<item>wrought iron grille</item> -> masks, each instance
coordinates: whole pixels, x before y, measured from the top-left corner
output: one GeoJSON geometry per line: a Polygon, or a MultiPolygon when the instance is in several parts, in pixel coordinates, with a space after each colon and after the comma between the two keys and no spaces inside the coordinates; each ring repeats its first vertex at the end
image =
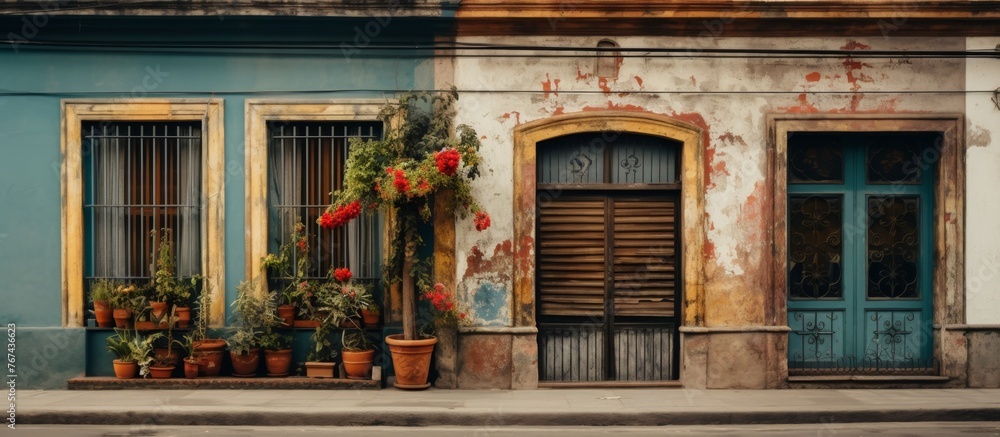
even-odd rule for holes
{"type": "Polygon", "coordinates": [[[201,223],[202,139],[200,123],[182,122],[88,122],[83,124],[84,219],[87,283],[102,278],[140,282],[149,279],[154,243],[152,230],[171,229],[179,277],[189,277],[201,273],[201,223]]]}
{"type": "Polygon", "coordinates": [[[331,267],[349,267],[357,280],[375,281],[379,275],[381,218],[375,213],[367,213],[345,226],[331,230],[324,229],[315,222],[331,202],[331,193],[342,188],[346,161],[351,141],[359,141],[382,138],[382,126],[380,122],[269,122],[268,127],[269,136],[268,171],[269,229],[269,250],[273,253],[288,240],[296,223],[301,222],[307,227],[310,252],[310,278],[317,279],[325,277],[331,267]]]}

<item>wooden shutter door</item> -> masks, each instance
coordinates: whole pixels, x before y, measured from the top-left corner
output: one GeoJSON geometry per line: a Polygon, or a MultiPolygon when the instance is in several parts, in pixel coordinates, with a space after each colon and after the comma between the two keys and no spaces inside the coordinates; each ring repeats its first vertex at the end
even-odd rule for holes
{"type": "Polygon", "coordinates": [[[675,312],[676,268],[676,200],[672,198],[613,198],[613,263],[614,311],[616,316],[648,316],[673,317],[675,312]]]}
{"type": "Polygon", "coordinates": [[[605,198],[601,196],[582,197],[564,195],[540,206],[538,212],[538,249],[537,262],[539,300],[538,309],[540,315],[557,316],[580,316],[603,317],[605,310],[606,223],[605,210],[605,198]]]}

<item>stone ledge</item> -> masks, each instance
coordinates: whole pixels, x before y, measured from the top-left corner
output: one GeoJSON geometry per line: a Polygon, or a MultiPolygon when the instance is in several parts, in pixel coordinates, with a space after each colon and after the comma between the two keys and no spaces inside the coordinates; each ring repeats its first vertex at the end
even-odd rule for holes
{"type": "Polygon", "coordinates": [[[291,389],[302,390],[308,389],[327,390],[378,390],[382,388],[381,381],[377,380],[359,380],[336,378],[312,378],[291,376],[282,378],[270,378],[266,377],[252,378],[224,377],[203,377],[194,379],[180,378],[158,379],[119,379],[112,377],[78,377],[68,380],[68,390],[121,390],[136,389],[140,390],[159,389],[167,390],[190,389],[236,389],[263,390],[274,389],[287,390],[291,389]]]}
{"type": "Polygon", "coordinates": [[[917,382],[921,383],[932,382],[940,382],[942,383],[951,381],[951,378],[944,376],[920,375],[815,375],[811,376],[789,376],[787,381],[791,383],[808,382],[917,382]]]}

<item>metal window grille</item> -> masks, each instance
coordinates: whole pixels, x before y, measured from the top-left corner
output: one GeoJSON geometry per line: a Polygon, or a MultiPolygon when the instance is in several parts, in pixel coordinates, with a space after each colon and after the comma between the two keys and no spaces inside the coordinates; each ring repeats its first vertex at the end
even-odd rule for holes
{"type": "Polygon", "coordinates": [[[183,278],[201,273],[201,176],[202,146],[201,125],[196,122],[88,122],[83,124],[84,217],[87,283],[102,278],[141,282],[151,278],[150,268],[156,241],[151,230],[171,229],[178,273],[183,278]]]}
{"type": "Polygon", "coordinates": [[[296,223],[301,222],[306,226],[310,251],[310,278],[323,279],[332,267],[349,267],[356,279],[373,281],[378,278],[380,266],[380,237],[381,221],[378,214],[367,212],[347,225],[333,230],[322,229],[316,222],[332,201],[331,192],[342,189],[346,160],[351,140],[379,139],[382,135],[382,124],[377,122],[271,122],[268,124],[269,140],[268,162],[269,250],[274,253],[288,241],[296,223]]]}

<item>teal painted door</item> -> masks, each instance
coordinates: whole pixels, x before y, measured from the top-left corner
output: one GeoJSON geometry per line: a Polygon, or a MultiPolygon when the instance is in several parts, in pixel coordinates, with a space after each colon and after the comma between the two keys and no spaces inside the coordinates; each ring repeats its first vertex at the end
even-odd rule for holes
{"type": "Polygon", "coordinates": [[[789,336],[789,373],[856,373],[933,372],[932,335],[932,274],[933,177],[939,150],[935,149],[937,134],[916,133],[792,133],[788,142],[788,235],[787,284],[789,336]]]}

